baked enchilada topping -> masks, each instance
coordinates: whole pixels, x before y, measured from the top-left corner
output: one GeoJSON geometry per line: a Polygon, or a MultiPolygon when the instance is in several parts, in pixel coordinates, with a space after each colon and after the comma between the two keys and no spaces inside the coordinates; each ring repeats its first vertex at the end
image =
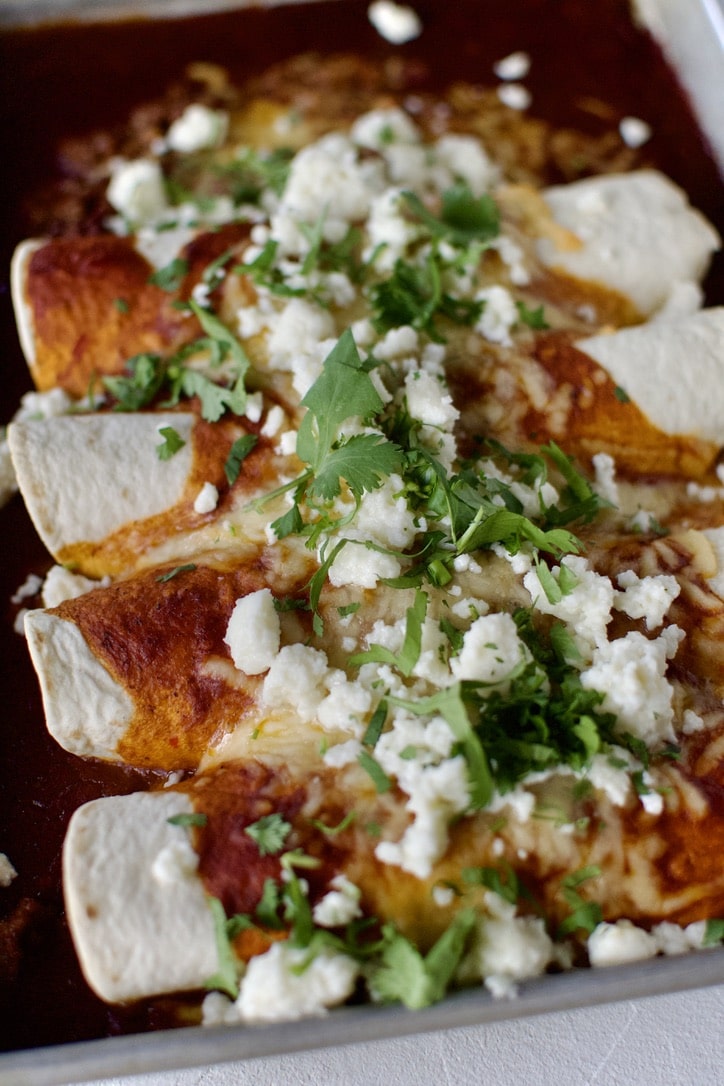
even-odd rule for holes
{"type": "Polygon", "coordinates": [[[333,125],[293,115],[284,103],[189,104],[135,156],[106,161],[103,232],[25,243],[14,260],[15,301],[31,372],[44,395],[64,396],[62,413],[15,419],[8,436],[18,481],[38,531],[58,564],[25,624],[51,734],[70,752],[167,773],[167,787],[86,803],[72,819],[63,856],[67,914],[89,984],[109,1002],[207,988],[204,1021],[257,1021],[319,1013],[354,996],[424,1007],[455,986],[482,982],[496,996],[541,971],[684,951],[714,940],[704,923],[724,913],[722,873],[711,866],[711,840],[721,829],[717,751],[724,723],[717,643],[723,618],[718,457],[724,408],[718,380],[723,310],[700,310],[700,281],[719,238],[673,183],[649,168],[549,187],[525,183],[450,98],[441,110],[387,93],[333,125]]]}

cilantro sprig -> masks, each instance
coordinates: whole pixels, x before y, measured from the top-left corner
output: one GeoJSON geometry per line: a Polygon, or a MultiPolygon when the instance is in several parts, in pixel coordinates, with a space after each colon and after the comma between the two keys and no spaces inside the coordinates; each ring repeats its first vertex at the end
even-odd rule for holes
{"type": "MultiPolygon", "coordinates": [[[[316,508],[314,539],[318,538],[319,531],[331,527],[333,522],[327,516],[319,523],[319,504],[328,503],[341,494],[343,482],[357,501],[366,492],[378,489],[390,474],[403,468],[402,451],[381,433],[344,435],[339,432],[343,423],[355,420],[367,421],[379,414],[384,405],[367,370],[363,364],[351,332],[346,330],[325,360],[321,374],[301,401],[307,410],[299,429],[297,440],[297,456],[308,465],[303,474],[282,489],[295,492],[292,509],[272,524],[279,538],[291,532],[312,532],[312,525],[301,513],[302,502],[316,508]]],[[[263,501],[281,493],[279,489],[263,501]]]]}
{"type": "Polygon", "coordinates": [[[182,397],[199,397],[202,417],[209,422],[217,422],[227,410],[242,416],[246,408],[246,378],[250,364],[242,345],[217,316],[190,300],[187,308],[196,315],[205,334],[167,358],[157,354],[143,353],[128,359],[125,374],[104,376],[103,385],[115,401],[115,409],[121,411],[139,411],[155,402],[163,391],[166,395],[161,407],[177,406],[182,397]],[[205,371],[188,364],[188,358],[206,351],[209,356],[209,367],[205,371]]]}

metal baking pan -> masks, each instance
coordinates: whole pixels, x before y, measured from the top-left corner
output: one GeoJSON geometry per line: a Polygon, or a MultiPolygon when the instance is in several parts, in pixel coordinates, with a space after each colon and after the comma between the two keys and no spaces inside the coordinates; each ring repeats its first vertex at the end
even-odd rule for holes
{"type": "MultiPolygon", "coordinates": [[[[665,958],[594,971],[583,970],[539,978],[522,984],[515,1000],[495,1000],[482,989],[459,993],[423,1011],[410,1012],[400,1007],[343,1007],[325,1018],[260,1027],[187,1028],[127,1035],[0,1053],[0,1086],[47,1086],[270,1056],[452,1028],[483,1024],[617,1001],[676,992],[724,983],[724,948],[665,958]]],[[[724,175],[724,12],[716,0],[632,0],[636,18],[654,35],[688,95],[712,155],[724,175]]],[[[164,18],[246,6],[238,0],[208,0],[203,5],[192,0],[68,0],[0,0],[0,29],[56,22],[127,18],[164,18]]]]}

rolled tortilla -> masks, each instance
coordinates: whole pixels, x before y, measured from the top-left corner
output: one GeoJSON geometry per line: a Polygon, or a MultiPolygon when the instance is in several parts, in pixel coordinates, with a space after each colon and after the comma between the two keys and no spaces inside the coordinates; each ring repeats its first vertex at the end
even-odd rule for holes
{"type": "Polygon", "coordinates": [[[616,384],[635,402],[658,429],[671,436],[685,435],[713,443],[718,447],[724,444],[724,307],[703,310],[682,320],[657,322],[579,340],[576,346],[606,370],[616,384]]]}
{"type": "Polygon", "coordinates": [[[139,575],[68,601],[51,610],[32,610],[26,615],[25,629],[32,660],[39,677],[48,730],[62,747],[76,754],[167,770],[195,769],[210,746],[234,728],[254,707],[258,681],[234,669],[224,637],[236,600],[265,583],[251,559],[240,559],[237,570],[223,570],[191,565],[176,572],[167,568],[139,575]]]}
{"type": "Polygon", "coordinates": [[[264,541],[262,519],[249,512],[232,530],[219,528],[266,484],[266,472],[286,466],[287,460],[277,460],[271,440],[261,437],[245,460],[232,489],[223,470],[234,440],[250,432],[236,416],[210,425],[189,412],[73,414],[12,423],[8,429],[8,441],[18,484],[39,535],[56,561],[92,578],[125,574],[144,566],[176,560],[180,562],[224,539],[236,548],[251,540],[264,541]],[[166,427],[174,431],[183,444],[167,460],[160,457],[166,427]]]}
{"type": "MultiPolygon", "coordinates": [[[[607,792],[611,769],[605,756],[600,758],[598,782],[584,800],[575,794],[574,779],[561,772],[529,786],[530,803],[572,820],[585,812],[596,831],[561,834],[553,819],[530,817],[515,794],[492,809],[467,815],[451,826],[448,847],[423,878],[382,856],[411,833],[405,797],[395,786],[381,795],[358,764],[333,769],[324,765],[317,749],[317,761],[288,759],[271,763],[262,758],[229,763],[163,791],[101,799],[85,805],[73,816],[64,849],[64,883],[70,928],[86,977],[101,997],[114,1002],[201,987],[217,970],[206,894],[220,901],[228,917],[239,914],[254,918],[269,880],[283,886],[282,849],[295,848],[315,860],[304,872],[313,917],[318,923],[317,905],[341,874],[358,889],[361,914],[395,926],[424,951],[430,948],[458,910],[473,907],[484,917],[488,906],[484,888],[462,878],[461,872],[487,868],[516,872],[523,886],[536,885],[536,899],[552,930],[571,912],[559,889],[565,876],[596,865],[595,898],[607,920],[623,916],[688,923],[721,910],[724,892],[721,866],[711,865],[711,832],[718,833],[716,815],[676,766],[668,768],[665,779],[677,816],[650,818],[630,786],[625,801],[607,792]],[[271,814],[279,815],[290,829],[278,852],[262,852],[246,828],[271,814]],[[682,873],[661,861],[673,842],[677,845],[684,808],[688,864],[682,873]],[[193,831],[167,822],[177,814],[203,815],[193,831]],[[462,891],[433,906],[435,886],[460,886],[462,891]]],[[[242,931],[233,943],[242,961],[264,952],[282,930],[267,931],[261,928],[242,931]]]]}
{"type": "Polygon", "coordinates": [[[99,543],[129,522],[146,519],[163,512],[182,500],[193,466],[193,435],[195,415],[168,412],[155,414],[99,414],[58,416],[48,419],[14,423],[8,429],[8,439],[19,486],[38,533],[51,554],[60,561],[66,548],[83,543],[99,543]],[[172,457],[161,461],[155,449],[164,442],[159,430],[171,426],[184,444],[172,457]]]}
{"type": "Polygon", "coordinates": [[[649,316],[669,304],[675,305],[681,291],[696,306],[701,297],[698,285],[707,269],[711,255],[720,247],[720,239],[716,231],[701,213],[691,207],[684,192],[663,175],[653,170],[642,170],[627,174],[605,175],[545,189],[543,195],[557,222],[575,235],[581,244],[558,248],[552,238],[539,240],[539,255],[545,264],[581,279],[598,282],[627,296],[644,316],[649,316]]]}
{"type": "MultiPolygon", "coordinates": [[[[249,226],[233,223],[216,230],[198,234],[176,254],[178,274],[174,283],[154,280],[156,269],[149,261],[147,252],[137,238],[111,235],[33,239],[21,243],[13,257],[11,273],[12,298],[22,347],[37,389],[45,390],[58,385],[77,398],[86,395],[91,380],[98,375],[122,373],[127,360],[140,353],[169,354],[202,334],[197,320],[173,304],[188,299],[208,264],[234,246],[245,246],[249,226]]],[[[235,283],[231,281],[220,290],[219,304],[235,283]]]]}
{"type": "Polygon", "coordinates": [[[191,801],[183,794],[172,792],[109,797],[79,807],[71,820],[63,851],[63,872],[66,912],[81,966],[88,983],[101,998],[112,1003],[132,1000],[148,995],[198,989],[218,968],[213,920],[202,883],[196,873],[197,859],[184,826],[170,824],[168,818],[193,812],[191,801]]]}

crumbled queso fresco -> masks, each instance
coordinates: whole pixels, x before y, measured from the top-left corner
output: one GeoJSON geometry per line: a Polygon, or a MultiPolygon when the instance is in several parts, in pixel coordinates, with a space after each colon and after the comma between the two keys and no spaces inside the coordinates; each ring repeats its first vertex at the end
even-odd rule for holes
{"type": "MultiPolygon", "coordinates": [[[[171,206],[164,180],[164,154],[193,154],[220,145],[228,134],[225,114],[192,105],[171,127],[156,157],[114,162],[107,194],[117,233],[133,233],[161,271],[177,258],[168,243],[181,245],[197,227],[246,217],[252,225],[242,267],[255,289],[236,309],[233,333],[241,344],[262,343],[268,373],[284,376],[304,409],[299,426],[286,408],[250,393],[244,411],[281,455],[303,466],[257,503],[272,547],[300,539],[318,558],[317,603],[327,588],[348,590],[353,605],[340,621],[348,666],[332,663],[322,641],[284,643],[281,608],[268,587],[238,598],[224,638],[236,673],[256,679],[261,715],[290,710],[321,733],[320,764],[327,767],[366,766],[380,791],[394,784],[403,797],[408,822],[397,840],[379,839],[376,861],[424,882],[445,855],[454,828],[473,811],[507,812],[534,831],[537,787],[555,777],[598,790],[615,809],[633,806],[654,819],[665,810],[666,777],[649,756],[673,743],[676,705],[668,670],[685,634],[668,616],[681,588],[672,574],[626,572],[612,579],[593,568],[566,515],[572,486],[590,521],[619,497],[612,458],[596,457],[593,484],[553,445],[525,462],[506,449],[485,449],[473,464],[462,464],[456,436],[460,416],[445,376],[449,348],[441,316],[503,350],[525,331],[527,316],[516,292],[530,282],[531,269],[521,240],[498,219],[493,197],[500,173],[477,138],[449,133],[427,143],[411,115],[399,108],[377,109],[358,118],[349,131],[328,133],[290,157],[283,186],[267,187],[249,207],[234,207],[227,198],[171,206]],[[559,721],[561,735],[531,744],[524,754],[499,737],[496,757],[487,760],[468,713],[497,720],[507,704],[536,706],[559,721]],[[370,593],[398,591],[403,604],[367,623],[359,622],[370,593]],[[509,583],[514,606],[501,610],[496,585],[509,583]],[[350,255],[356,243],[365,276],[350,255]]],[[[276,941],[244,969],[236,997],[211,993],[204,1003],[204,1022],[284,1019],[319,1013],[349,997],[363,972],[359,959],[328,944],[316,954],[276,941]]],[[[519,909],[521,899],[500,881],[484,884],[484,909],[470,921],[455,979],[482,981],[495,996],[511,995],[520,980],[573,962],[571,946],[553,938],[542,919],[519,909]]],[[[590,962],[597,966],[702,946],[704,926],[661,925],[648,932],[626,920],[606,924],[592,911],[587,930],[590,962]]],[[[340,929],[360,919],[360,889],[340,875],[314,907],[312,921],[318,930],[340,929]]],[[[370,5],[370,20],[389,41],[407,41],[420,30],[409,9],[383,2],[370,5]]],[[[515,53],[498,64],[501,97],[515,109],[527,108],[527,56],[515,53]]],[[[195,873],[193,858],[183,849],[159,855],[153,877],[166,883],[195,873]]],[[[199,518],[217,512],[218,488],[205,481],[192,502],[199,518]]],[[[438,884],[428,908],[450,909],[458,889],[438,884]]],[[[53,599],[78,587],[56,572],[48,584],[53,599]]],[[[213,270],[213,286],[231,273],[223,263],[213,270]]],[[[209,292],[200,291],[194,304],[209,312],[209,292]]],[[[629,119],[628,140],[645,138],[629,119]]],[[[386,996],[370,982],[372,998],[386,996]]]]}

